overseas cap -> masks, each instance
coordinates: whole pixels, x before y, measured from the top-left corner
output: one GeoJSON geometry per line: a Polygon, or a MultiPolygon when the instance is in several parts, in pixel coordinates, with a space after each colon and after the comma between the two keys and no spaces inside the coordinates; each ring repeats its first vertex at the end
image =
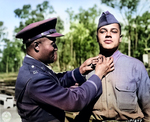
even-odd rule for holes
{"type": "Polygon", "coordinates": [[[107,25],[115,23],[118,23],[120,27],[120,24],[114,16],[108,11],[105,12],[104,11],[99,19],[98,27],[97,30],[101,27],[107,25]]]}
{"type": "Polygon", "coordinates": [[[26,43],[31,42],[39,38],[44,37],[60,37],[64,35],[61,34],[56,32],[55,25],[56,27],[57,18],[51,18],[49,19],[33,23],[27,26],[19,32],[16,36],[16,38],[21,38],[23,39],[23,43],[26,43]]]}

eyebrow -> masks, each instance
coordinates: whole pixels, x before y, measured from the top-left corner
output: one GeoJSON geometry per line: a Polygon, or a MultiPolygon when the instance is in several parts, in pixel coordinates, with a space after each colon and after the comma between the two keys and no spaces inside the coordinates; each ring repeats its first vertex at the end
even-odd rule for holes
{"type": "MultiPolygon", "coordinates": [[[[107,30],[109,29],[103,28],[99,29],[102,30],[107,30]]],[[[114,29],[119,30],[117,28],[111,28],[112,31],[114,29]]]]}

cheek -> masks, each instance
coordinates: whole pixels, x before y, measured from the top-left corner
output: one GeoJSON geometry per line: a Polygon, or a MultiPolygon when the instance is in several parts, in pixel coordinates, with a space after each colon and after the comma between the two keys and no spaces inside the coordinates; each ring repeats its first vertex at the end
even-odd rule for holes
{"type": "Polygon", "coordinates": [[[104,38],[103,40],[102,38],[98,40],[99,45],[104,45],[105,43],[104,42],[104,38]]]}
{"type": "Polygon", "coordinates": [[[113,39],[116,40],[116,43],[120,43],[121,41],[120,37],[117,37],[113,39]]]}
{"type": "Polygon", "coordinates": [[[102,36],[98,35],[97,39],[98,37],[98,41],[99,43],[103,43],[103,42],[105,38],[105,36],[100,35],[102,36]]]}
{"type": "Polygon", "coordinates": [[[54,46],[53,48],[50,44],[50,47],[48,44],[45,48],[46,51],[48,52],[52,52],[54,50],[54,46]]]}
{"type": "Polygon", "coordinates": [[[46,46],[42,51],[42,55],[44,56],[48,56],[52,54],[53,50],[53,48],[48,46],[46,46]]]}

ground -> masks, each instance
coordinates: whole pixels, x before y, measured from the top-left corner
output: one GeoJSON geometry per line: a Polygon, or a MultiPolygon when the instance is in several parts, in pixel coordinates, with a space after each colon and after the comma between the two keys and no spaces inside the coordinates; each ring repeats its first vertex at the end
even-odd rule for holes
{"type": "Polygon", "coordinates": [[[12,107],[14,108],[9,108],[5,109],[3,105],[0,105],[0,122],[21,122],[20,116],[18,115],[16,106],[12,107]]]}

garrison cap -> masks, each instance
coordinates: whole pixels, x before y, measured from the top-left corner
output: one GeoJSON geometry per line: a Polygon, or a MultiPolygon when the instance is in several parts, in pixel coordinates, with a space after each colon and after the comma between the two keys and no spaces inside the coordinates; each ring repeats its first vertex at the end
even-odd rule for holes
{"type": "Polygon", "coordinates": [[[44,37],[60,37],[64,35],[61,34],[56,32],[55,25],[56,27],[57,18],[51,18],[49,19],[44,20],[37,22],[33,23],[27,26],[18,33],[17,32],[16,38],[21,38],[23,39],[23,43],[25,43],[25,44],[33,41],[39,38],[44,37]]]}
{"type": "Polygon", "coordinates": [[[99,21],[97,30],[101,27],[107,25],[115,23],[119,24],[120,27],[120,24],[114,16],[108,11],[105,12],[104,11],[99,19],[99,21]]]}

